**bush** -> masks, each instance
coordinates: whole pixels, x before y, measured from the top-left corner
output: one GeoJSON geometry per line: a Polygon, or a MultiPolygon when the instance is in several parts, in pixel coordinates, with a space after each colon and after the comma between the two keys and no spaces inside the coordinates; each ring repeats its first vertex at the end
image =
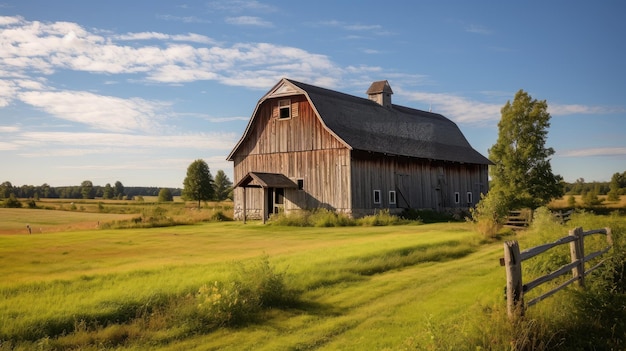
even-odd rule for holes
{"type": "Polygon", "coordinates": [[[285,274],[275,272],[267,256],[263,256],[259,261],[248,266],[240,264],[237,271],[229,283],[216,281],[210,284],[206,284],[199,288],[196,297],[198,304],[198,309],[206,323],[214,327],[245,324],[254,320],[262,308],[277,307],[288,307],[296,301],[295,293],[289,290],[284,280],[285,274]]]}
{"type": "Polygon", "coordinates": [[[316,209],[311,211],[293,211],[288,214],[284,213],[275,214],[270,217],[269,223],[274,225],[306,227],[331,227],[352,226],[356,224],[354,220],[346,215],[337,213],[333,211],[325,209],[316,209]]]}
{"type": "Polygon", "coordinates": [[[505,195],[500,192],[490,192],[486,195],[481,194],[481,199],[474,209],[470,209],[471,220],[475,223],[478,231],[488,238],[495,238],[502,227],[509,211],[505,195]]]}
{"type": "Polygon", "coordinates": [[[366,216],[357,220],[357,224],[364,226],[382,226],[403,224],[408,222],[397,216],[390,214],[389,210],[386,209],[384,210],[377,211],[374,215],[366,216]]]}
{"type": "Polygon", "coordinates": [[[10,194],[9,198],[6,200],[4,206],[7,208],[20,208],[22,207],[22,203],[16,198],[14,194],[10,194]]]}

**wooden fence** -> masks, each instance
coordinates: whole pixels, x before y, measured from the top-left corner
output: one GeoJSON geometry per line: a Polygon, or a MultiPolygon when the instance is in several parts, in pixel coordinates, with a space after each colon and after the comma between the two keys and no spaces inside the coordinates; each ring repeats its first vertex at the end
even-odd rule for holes
{"type": "Polygon", "coordinates": [[[554,242],[541,245],[520,252],[518,241],[508,241],[504,243],[504,257],[500,263],[506,267],[506,287],[507,311],[510,318],[524,314],[525,309],[548,297],[576,281],[580,287],[584,287],[584,277],[603,264],[604,260],[585,271],[585,263],[606,253],[612,246],[611,228],[591,230],[584,232],[581,226],[569,231],[569,235],[554,242]],[[570,247],[571,262],[550,273],[525,284],[522,281],[522,262],[538,255],[554,247],[569,243],[570,247]],[[524,294],[540,285],[567,273],[571,271],[572,277],[555,288],[525,303],[524,294]],[[584,249],[584,238],[593,234],[606,234],[608,246],[603,249],[591,253],[585,256],[584,249]]]}

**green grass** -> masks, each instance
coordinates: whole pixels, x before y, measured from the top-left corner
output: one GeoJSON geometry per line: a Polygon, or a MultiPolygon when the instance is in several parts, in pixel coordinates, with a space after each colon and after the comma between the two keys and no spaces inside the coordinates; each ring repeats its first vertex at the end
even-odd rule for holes
{"type": "MultiPolygon", "coordinates": [[[[498,260],[503,251],[501,242],[482,242],[469,223],[449,223],[372,227],[299,228],[261,225],[257,223],[226,222],[146,229],[70,231],[44,235],[0,235],[0,341],[0,350],[61,349],[101,350],[403,350],[550,349],[568,335],[564,325],[549,326],[561,317],[546,317],[567,309],[555,297],[529,309],[528,323],[516,333],[507,319],[503,297],[504,271],[498,260]],[[220,295],[225,295],[232,282],[246,283],[258,281],[258,271],[246,267],[254,267],[261,257],[266,259],[289,292],[289,299],[266,306],[235,325],[218,325],[199,305],[202,287],[220,286],[220,295]],[[513,342],[524,342],[532,347],[513,348],[513,342]],[[548,327],[536,328],[532,324],[545,322],[548,327]]],[[[592,224],[606,223],[602,217],[592,224]]]]}

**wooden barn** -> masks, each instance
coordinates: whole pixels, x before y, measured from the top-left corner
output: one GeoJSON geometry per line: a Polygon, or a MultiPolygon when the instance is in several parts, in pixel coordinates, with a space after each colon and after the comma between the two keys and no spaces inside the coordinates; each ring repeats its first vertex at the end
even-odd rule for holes
{"type": "Polygon", "coordinates": [[[260,99],[243,135],[227,158],[234,163],[234,202],[236,219],[266,219],[273,213],[325,208],[357,217],[371,214],[381,209],[389,209],[392,213],[407,209],[432,209],[438,211],[470,208],[488,189],[488,159],[472,148],[455,123],[442,115],[391,104],[392,89],[387,81],[374,82],[367,91],[368,98],[358,97],[288,79],[282,79],[260,99]]]}

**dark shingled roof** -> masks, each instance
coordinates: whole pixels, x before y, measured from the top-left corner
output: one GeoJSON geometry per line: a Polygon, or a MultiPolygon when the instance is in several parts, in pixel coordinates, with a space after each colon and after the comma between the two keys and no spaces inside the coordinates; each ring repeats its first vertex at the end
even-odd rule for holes
{"type": "MultiPolygon", "coordinates": [[[[297,90],[301,90],[309,100],[318,114],[324,126],[350,149],[384,154],[463,163],[482,164],[493,164],[487,158],[472,148],[456,124],[442,115],[397,105],[387,108],[369,99],[354,96],[288,79],[282,79],[274,88],[259,101],[257,108],[267,99],[276,96],[284,96],[301,94],[297,90]],[[277,95],[271,95],[286,84],[297,88],[279,92],[277,95]]],[[[387,81],[379,81],[372,83],[367,93],[393,93],[387,81]]],[[[247,135],[255,117],[253,114],[244,134],[227,159],[232,160],[235,153],[247,135]]]]}
{"type": "Polygon", "coordinates": [[[256,172],[250,172],[240,180],[234,187],[257,187],[268,188],[272,187],[279,188],[297,188],[297,185],[283,174],[270,173],[256,172]]]}
{"type": "MultiPolygon", "coordinates": [[[[487,158],[472,148],[456,124],[442,115],[392,104],[391,110],[370,100],[291,80],[284,80],[305,91],[318,113],[323,123],[352,149],[386,154],[465,163],[482,164],[492,164],[487,158]]],[[[375,82],[370,89],[377,83],[385,85],[386,81],[375,82]]]]}

